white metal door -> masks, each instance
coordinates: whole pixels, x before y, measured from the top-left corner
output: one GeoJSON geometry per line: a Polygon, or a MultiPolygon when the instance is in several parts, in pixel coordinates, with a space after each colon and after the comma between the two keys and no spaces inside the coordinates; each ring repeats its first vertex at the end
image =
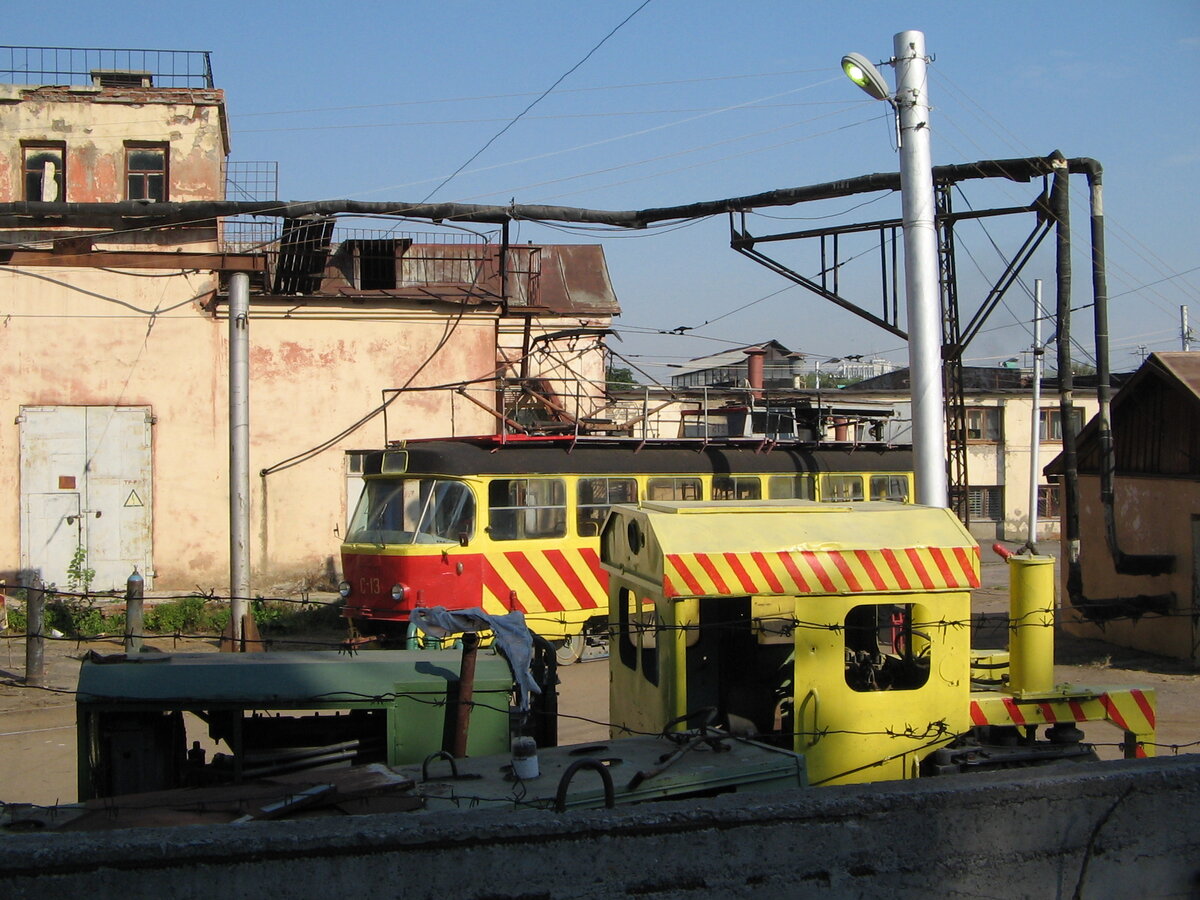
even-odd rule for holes
{"type": "Polygon", "coordinates": [[[80,568],[94,571],[90,584],[92,590],[121,590],[136,565],[150,587],[152,583],[150,412],[146,407],[25,407],[21,418],[22,567],[38,573],[43,581],[65,588],[72,577],[68,569],[79,548],[84,551],[80,568]],[[65,513],[62,497],[74,492],[79,508],[65,513]],[[53,533],[56,539],[48,545],[38,534],[53,533]],[[61,514],[63,525],[52,529],[54,516],[61,514]]]}

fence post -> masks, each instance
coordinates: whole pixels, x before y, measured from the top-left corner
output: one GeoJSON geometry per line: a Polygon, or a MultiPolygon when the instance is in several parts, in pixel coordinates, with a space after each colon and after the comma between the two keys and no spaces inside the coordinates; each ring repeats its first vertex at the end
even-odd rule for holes
{"type": "Polygon", "coordinates": [[[35,578],[26,590],[26,644],[25,683],[31,686],[41,687],[45,685],[44,633],[45,592],[40,578],[35,578]]]}
{"type": "Polygon", "coordinates": [[[126,654],[135,654],[141,651],[143,642],[144,620],[144,608],[143,604],[144,586],[144,580],[135,567],[132,573],[127,580],[126,593],[126,609],[124,647],[126,654]]]}

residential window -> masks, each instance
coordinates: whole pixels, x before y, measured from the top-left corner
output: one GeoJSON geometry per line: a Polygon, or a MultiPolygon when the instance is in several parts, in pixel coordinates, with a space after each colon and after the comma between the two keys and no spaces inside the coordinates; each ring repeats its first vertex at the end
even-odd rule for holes
{"type": "Polygon", "coordinates": [[[651,500],[702,500],[702,486],[699,478],[689,477],[654,477],[647,480],[647,498],[651,500]]]}
{"type": "Polygon", "coordinates": [[[495,541],[563,537],[566,533],[566,489],[563,479],[547,478],[497,479],[489,484],[489,536],[495,541]]]}
{"type": "Polygon", "coordinates": [[[712,484],[712,500],[756,500],[761,499],[761,486],[760,479],[756,476],[714,476],[712,484]]]}
{"type": "Polygon", "coordinates": [[[813,475],[783,475],[781,476],[770,476],[768,480],[768,495],[770,499],[803,499],[810,500],[814,498],[813,485],[813,475]]]}
{"type": "Polygon", "coordinates": [[[968,487],[968,495],[969,515],[973,521],[1001,521],[1003,517],[1003,486],[984,486],[982,487],[968,487]]]}
{"type": "Polygon", "coordinates": [[[163,202],[167,199],[167,145],[126,145],[127,199],[163,202]]]}
{"type": "MultiPolygon", "coordinates": [[[[1039,411],[1039,441],[1062,441],[1063,437],[1062,430],[1062,417],[1061,408],[1044,408],[1039,411]]],[[[1074,433],[1078,436],[1083,424],[1083,410],[1074,406],[1071,411],[1074,424],[1074,433]]]]}
{"type": "Polygon", "coordinates": [[[968,441],[975,441],[998,442],[1002,439],[1000,408],[996,407],[976,407],[966,409],[966,437],[968,441]]]}
{"type": "Polygon", "coordinates": [[[1037,503],[1038,507],[1037,514],[1040,519],[1055,520],[1059,519],[1061,514],[1060,493],[1057,485],[1039,485],[1038,490],[1037,503]]]}
{"type": "Polygon", "coordinates": [[[65,201],[65,144],[32,144],[23,146],[25,188],[24,197],[25,201],[42,202],[65,201]]]}
{"type": "Polygon", "coordinates": [[[821,500],[827,502],[855,502],[864,500],[863,479],[860,475],[820,475],[821,500]]]}
{"type": "Polygon", "coordinates": [[[578,483],[577,496],[577,531],[580,536],[593,536],[598,535],[612,504],[636,503],[638,498],[637,484],[634,478],[616,478],[594,477],[580,479],[578,483]]]}

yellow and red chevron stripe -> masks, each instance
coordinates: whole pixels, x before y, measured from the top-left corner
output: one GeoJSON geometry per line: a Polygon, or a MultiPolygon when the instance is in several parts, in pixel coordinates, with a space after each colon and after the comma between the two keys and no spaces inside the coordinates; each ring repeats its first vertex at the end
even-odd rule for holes
{"type": "Polygon", "coordinates": [[[762,594],[841,594],[966,589],[980,586],[979,548],[974,546],[863,550],[793,550],[766,552],[692,553],[668,554],[664,567],[663,592],[665,597],[762,594]]]}
{"type": "Polygon", "coordinates": [[[515,550],[485,555],[482,562],[482,604],[485,611],[501,614],[516,609],[530,615],[545,613],[577,613],[607,607],[607,577],[600,568],[598,555],[595,549],[586,546],[530,551],[515,550]]]}
{"type": "MultiPolygon", "coordinates": [[[[1156,725],[1156,696],[1154,691],[1131,688],[1052,699],[1019,699],[1009,695],[974,696],[970,703],[970,717],[973,725],[1026,726],[1069,722],[1108,721],[1123,731],[1136,735],[1142,742],[1152,740],[1156,725]]],[[[1139,743],[1136,750],[1137,757],[1153,755],[1153,747],[1144,747],[1139,743]]]]}

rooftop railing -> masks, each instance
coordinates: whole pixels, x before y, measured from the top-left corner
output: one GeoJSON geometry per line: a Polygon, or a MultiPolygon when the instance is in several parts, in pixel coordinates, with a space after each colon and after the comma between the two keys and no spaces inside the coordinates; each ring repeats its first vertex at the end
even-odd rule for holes
{"type": "Polygon", "coordinates": [[[128,87],[214,88],[210,51],[44,47],[0,45],[0,81],[13,84],[128,87]]]}

